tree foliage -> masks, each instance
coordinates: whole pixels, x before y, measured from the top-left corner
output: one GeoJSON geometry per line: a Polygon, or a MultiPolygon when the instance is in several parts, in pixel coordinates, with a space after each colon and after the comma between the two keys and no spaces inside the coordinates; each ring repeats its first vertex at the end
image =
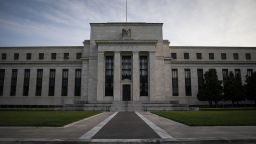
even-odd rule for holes
{"type": "Polygon", "coordinates": [[[254,74],[253,72],[251,76],[248,76],[247,74],[246,79],[245,89],[246,91],[246,98],[249,100],[253,100],[256,106],[256,72],[254,72],[254,74]]]}

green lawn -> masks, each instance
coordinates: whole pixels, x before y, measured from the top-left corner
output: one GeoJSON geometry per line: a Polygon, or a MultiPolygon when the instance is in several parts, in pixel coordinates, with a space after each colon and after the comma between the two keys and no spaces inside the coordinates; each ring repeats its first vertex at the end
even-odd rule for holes
{"type": "Polygon", "coordinates": [[[79,120],[100,113],[98,112],[90,112],[80,111],[76,112],[68,111],[0,111],[0,126],[53,126],[51,127],[63,126],[65,125],[79,120]]]}
{"type": "Polygon", "coordinates": [[[232,111],[192,111],[188,112],[184,111],[174,112],[176,111],[170,112],[154,112],[154,114],[179,122],[192,126],[256,126],[256,110],[234,110],[232,111]]]}

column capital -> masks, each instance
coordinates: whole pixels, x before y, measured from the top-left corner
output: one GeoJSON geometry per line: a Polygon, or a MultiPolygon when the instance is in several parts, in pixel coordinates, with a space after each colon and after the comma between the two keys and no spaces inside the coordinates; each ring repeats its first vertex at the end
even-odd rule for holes
{"type": "Polygon", "coordinates": [[[138,54],[140,52],[138,51],[131,51],[134,53],[138,54]]]}

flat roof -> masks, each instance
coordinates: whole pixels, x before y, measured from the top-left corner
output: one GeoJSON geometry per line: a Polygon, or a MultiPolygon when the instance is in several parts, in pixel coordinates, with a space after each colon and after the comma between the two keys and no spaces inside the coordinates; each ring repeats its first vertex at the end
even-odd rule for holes
{"type": "Polygon", "coordinates": [[[108,26],[112,25],[117,26],[128,26],[126,25],[133,26],[142,26],[140,25],[147,26],[153,26],[155,25],[160,26],[158,25],[162,26],[164,24],[162,23],[153,23],[139,22],[108,22],[106,23],[90,23],[91,26],[102,26],[106,25],[108,26]]]}

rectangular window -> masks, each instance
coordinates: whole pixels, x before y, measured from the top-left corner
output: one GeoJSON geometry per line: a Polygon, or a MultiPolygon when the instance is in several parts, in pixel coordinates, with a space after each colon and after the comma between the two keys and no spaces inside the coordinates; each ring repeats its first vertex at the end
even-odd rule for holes
{"type": "Polygon", "coordinates": [[[82,53],[76,53],[76,59],[81,59],[82,53]]]}
{"type": "Polygon", "coordinates": [[[51,58],[52,60],[56,60],[56,53],[51,53],[51,58]]]}
{"type": "Polygon", "coordinates": [[[247,76],[250,77],[252,76],[253,70],[254,69],[247,69],[247,76]]]}
{"type": "Polygon", "coordinates": [[[227,53],[221,53],[221,58],[222,60],[226,60],[227,59],[226,54],[227,53]]]}
{"type": "Polygon", "coordinates": [[[2,60],[6,60],[7,54],[6,53],[2,53],[2,60]]]}
{"type": "Polygon", "coordinates": [[[49,84],[49,88],[48,95],[50,96],[54,96],[55,90],[55,80],[56,70],[54,69],[50,69],[49,84]]]}
{"type": "Polygon", "coordinates": [[[196,53],[197,60],[198,59],[202,59],[202,53],[196,53]]]}
{"type": "Polygon", "coordinates": [[[69,53],[64,53],[64,59],[67,60],[69,59],[69,53]]]}
{"type": "Polygon", "coordinates": [[[185,88],[186,96],[191,96],[192,95],[191,88],[191,74],[190,69],[185,69],[185,88]]]}
{"type": "Polygon", "coordinates": [[[214,60],[214,53],[209,53],[209,58],[210,60],[214,60]]]}
{"type": "Polygon", "coordinates": [[[18,70],[16,69],[12,69],[11,85],[10,92],[10,96],[15,96],[16,94],[17,79],[18,70]]]}
{"type": "Polygon", "coordinates": [[[43,60],[44,58],[44,53],[39,53],[39,60],[43,60]]]}
{"type": "Polygon", "coordinates": [[[24,77],[23,90],[23,96],[28,96],[29,92],[29,88],[30,74],[30,69],[25,69],[24,73],[24,77]]]}
{"type": "Polygon", "coordinates": [[[43,75],[43,69],[37,69],[37,73],[36,84],[36,91],[35,95],[37,96],[41,96],[42,91],[42,87],[43,75]]]}
{"type": "Polygon", "coordinates": [[[250,53],[247,53],[245,54],[246,60],[251,60],[251,54],[250,53]]]}
{"type": "Polygon", "coordinates": [[[223,80],[225,80],[228,76],[228,69],[222,69],[223,80]]]}
{"type": "Polygon", "coordinates": [[[5,69],[0,69],[0,96],[3,96],[4,83],[5,75],[5,69]]]}
{"type": "Polygon", "coordinates": [[[26,55],[26,59],[29,60],[31,60],[31,56],[32,58],[31,53],[27,53],[26,55]]]}
{"type": "Polygon", "coordinates": [[[18,60],[19,58],[19,53],[14,53],[14,60],[18,60]]]}
{"type": "Polygon", "coordinates": [[[202,88],[203,84],[203,69],[197,69],[198,85],[198,90],[202,88]]]}
{"type": "Polygon", "coordinates": [[[126,79],[131,80],[132,74],[132,61],[131,56],[122,56],[122,80],[126,79]]]}
{"type": "Polygon", "coordinates": [[[189,59],[189,53],[184,53],[184,59],[189,59]]]}
{"type": "Polygon", "coordinates": [[[233,58],[234,60],[238,60],[239,58],[239,57],[238,53],[233,53],[233,58]]]}
{"type": "Polygon", "coordinates": [[[177,54],[175,53],[171,53],[171,58],[173,59],[177,59],[177,54]]]}
{"type": "Polygon", "coordinates": [[[63,69],[62,74],[62,86],[61,95],[63,96],[67,96],[68,92],[68,69],[63,69]]]}
{"type": "Polygon", "coordinates": [[[172,95],[174,96],[178,96],[179,95],[178,86],[178,73],[177,69],[172,69],[172,95]]]}
{"type": "Polygon", "coordinates": [[[75,72],[75,90],[74,95],[77,96],[81,96],[81,69],[76,69],[75,72]]]}
{"type": "Polygon", "coordinates": [[[113,96],[113,81],[114,65],[114,57],[112,56],[106,56],[105,59],[105,96],[113,96]]]}
{"type": "Polygon", "coordinates": [[[240,69],[235,69],[235,74],[236,78],[238,76],[240,76],[241,79],[241,74],[240,69]]]}
{"type": "Polygon", "coordinates": [[[146,56],[140,56],[139,63],[140,61],[140,96],[148,96],[148,57],[146,56]]]}

